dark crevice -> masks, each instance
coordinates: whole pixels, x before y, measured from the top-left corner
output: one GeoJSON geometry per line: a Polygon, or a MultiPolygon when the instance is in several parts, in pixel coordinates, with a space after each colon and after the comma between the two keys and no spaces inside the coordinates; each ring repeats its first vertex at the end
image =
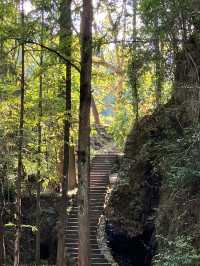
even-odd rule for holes
{"type": "Polygon", "coordinates": [[[108,244],[111,250],[113,257],[117,263],[121,266],[151,266],[151,262],[154,255],[156,249],[155,230],[153,225],[148,226],[144,231],[143,234],[133,237],[128,236],[127,234],[116,229],[115,229],[113,225],[107,222],[106,231],[108,240],[108,244]]]}
{"type": "Polygon", "coordinates": [[[46,260],[49,259],[50,255],[50,249],[48,244],[46,243],[41,243],[40,246],[40,257],[42,260],[46,260]]]}

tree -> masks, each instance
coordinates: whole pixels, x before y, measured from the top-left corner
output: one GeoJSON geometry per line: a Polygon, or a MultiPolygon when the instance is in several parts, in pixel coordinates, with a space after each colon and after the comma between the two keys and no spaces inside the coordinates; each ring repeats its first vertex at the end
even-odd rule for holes
{"type": "Polygon", "coordinates": [[[89,237],[90,233],[89,226],[89,192],[90,170],[90,118],[91,96],[91,83],[92,61],[92,21],[93,15],[92,0],[83,0],[83,8],[81,20],[81,63],[80,86],[80,98],[79,121],[79,132],[78,155],[78,179],[79,183],[78,192],[78,207],[79,229],[79,251],[78,264],[81,266],[88,266],[91,264],[90,259],[90,242],[89,237]]]}
{"type": "Polygon", "coordinates": [[[155,85],[156,103],[158,109],[159,109],[161,105],[161,93],[162,87],[161,89],[162,83],[162,76],[161,69],[162,61],[160,47],[159,29],[158,28],[158,19],[156,16],[155,21],[155,38],[154,42],[155,56],[155,85]]]}
{"type": "Polygon", "coordinates": [[[60,48],[63,53],[69,61],[65,65],[66,71],[65,75],[66,75],[64,92],[65,106],[64,123],[63,134],[64,138],[63,153],[63,164],[61,184],[62,190],[62,197],[61,201],[59,222],[60,222],[59,228],[60,232],[59,232],[57,256],[57,266],[65,266],[65,250],[64,246],[65,242],[64,234],[66,219],[66,212],[62,210],[66,210],[67,204],[68,181],[69,177],[70,150],[70,138],[71,116],[71,62],[70,64],[71,56],[72,29],[71,8],[71,0],[62,0],[60,6],[60,48]]]}
{"type": "Polygon", "coordinates": [[[92,94],[91,99],[91,105],[92,113],[94,118],[95,126],[97,126],[97,127],[101,125],[100,120],[99,114],[96,103],[94,99],[94,97],[92,94]]]}
{"type": "MultiPolygon", "coordinates": [[[[4,224],[3,220],[5,208],[5,203],[3,198],[4,184],[4,177],[0,175],[0,265],[4,265],[5,253],[4,236],[4,224]]],[[[3,42],[1,39],[0,46],[0,59],[1,67],[3,67],[3,42]]],[[[3,75],[1,73],[0,75],[0,79],[3,79],[3,75]]],[[[1,19],[2,21],[4,17],[2,13],[1,15],[1,19]]]]}
{"type": "MultiPolygon", "coordinates": [[[[41,212],[40,202],[41,182],[41,166],[42,138],[42,126],[43,106],[43,49],[41,49],[40,56],[40,65],[39,84],[39,88],[38,99],[39,97],[38,108],[39,113],[38,116],[39,116],[38,121],[38,158],[37,163],[38,163],[37,176],[37,180],[36,199],[36,225],[37,229],[36,236],[36,265],[40,265],[40,222],[41,216],[40,212],[41,212]]],[[[44,12],[42,9],[41,28],[41,44],[43,44],[44,32],[44,12]]]]}
{"type": "MultiPolygon", "coordinates": [[[[21,87],[20,98],[21,96],[20,103],[20,118],[19,125],[18,146],[18,165],[17,169],[16,186],[16,192],[17,190],[16,197],[16,236],[14,250],[14,266],[19,266],[20,264],[20,250],[21,228],[21,184],[23,176],[23,152],[24,130],[24,107],[25,85],[25,52],[24,35],[22,36],[21,53],[21,87]]],[[[21,3],[21,16],[22,32],[24,28],[24,0],[22,0],[21,3]]]]}
{"type": "Polygon", "coordinates": [[[131,50],[132,48],[131,54],[132,56],[130,66],[129,74],[129,78],[132,89],[133,106],[133,110],[135,115],[135,120],[136,124],[137,124],[139,117],[139,105],[138,86],[138,79],[137,74],[138,76],[137,57],[138,57],[137,52],[137,41],[136,43],[137,37],[137,0],[133,0],[133,22],[132,41],[132,45],[131,50]]]}
{"type": "Polygon", "coordinates": [[[5,231],[3,219],[5,208],[5,203],[3,197],[3,179],[0,184],[0,265],[4,265],[5,256],[5,252],[4,237],[4,229],[5,231]]]}

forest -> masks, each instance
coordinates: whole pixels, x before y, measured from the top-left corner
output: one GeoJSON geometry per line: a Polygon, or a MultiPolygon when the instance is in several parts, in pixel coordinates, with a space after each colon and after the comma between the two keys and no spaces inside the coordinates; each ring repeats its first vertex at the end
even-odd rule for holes
{"type": "Polygon", "coordinates": [[[0,266],[31,266],[35,265],[68,266],[200,266],[200,159],[200,0],[0,0],[0,185],[0,266]]]}

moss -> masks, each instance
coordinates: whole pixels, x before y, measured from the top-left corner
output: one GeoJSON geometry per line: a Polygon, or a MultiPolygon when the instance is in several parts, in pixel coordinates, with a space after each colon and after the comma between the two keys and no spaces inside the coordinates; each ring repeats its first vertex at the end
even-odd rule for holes
{"type": "MultiPolygon", "coordinates": [[[[172,239],[180,235],[190,235],[195,248],[200,247],[199,234],[200,220],[198,208],[200,201],[199,197],[200,179],[200,165],[199,161],[200,155],[200,115],[198,114],[199,106],[194,106],[194,99],[196,99],[199,92],[197,87],[193,83],[193,77],[190,81],[192,68],[185,60],[186,55],[182,52],[177,59],[177,69],[181,70],[186,62],[185,69],[187,73],[177,73],[176,78],[176,87],[173,93],[172,98],[166,105],[162,106],[160,110],[156,110],[151,116],[147,116],[141,119],[138,124],[134,126],[129,135],[126,142],[124,161],[119,172],[121,179],[121,183],[117,188],[113,190],[106,212],[108,220],[121,230],[131,235],[137,235],[141,234],[149,223],[156,224],[157,232],[167,238],[172,239]],[[188,86],[178,86],[186,81],[188,82],[188,86]]],[[[192,50],[192,54],[200,54],[199,48],[191,44],[185,48],[192,50]]],[[[200,66],[200,61],[196,63],[200,66]]]]}

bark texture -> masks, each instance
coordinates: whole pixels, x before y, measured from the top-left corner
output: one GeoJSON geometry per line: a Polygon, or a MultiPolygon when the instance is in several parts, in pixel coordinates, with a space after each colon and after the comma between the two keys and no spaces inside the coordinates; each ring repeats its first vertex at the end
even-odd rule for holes
{"type": "Polygon", "coordinates": [[[99,114],[95,101],[93,96],[91,96],[91,105],[92,113],[94,118],[95,126],[97,126],[101,125],[100,120],[99,114]]]}
{"type": "Polygon", "coordinates": [[[90,170],[90,118],[91,96],[91,83],[92,61],[92,18],[93,14],[92,9],[92,0],[83,0],[83,9],[81,23],[81,65],[80,88],[80,100],[79,123],[79,130],[78,173],[79,182],[78,197],[78,201],[79,233],[79,255],[78,264],[81,266],[88,266],[91,264],[90,259],[89,222],[89,192],[90,170]]]}
{"type": "Polygon", "coordinates": [[[133,111],[135,114],[135,121],[137,125],[139,118],[139,99],[138,90],[138,86],[137,81],[138,83],[137,72],[137,60],[136,56],[137,48],[137,41],[136,43],[137,35],[137,0],[134,0],[133,3],[133,36],[132,55],[132,65],[131,84],[132,88],[133,106],[133,111]]]}
{"type": "MultiPolygon", "coordinates": [[[[4,224],[3,220],[4,210],[4,205],[2,196],[4,195],[0,195],[0,201],[1,199],[0,206],[0,265],[4,265],[5,253],[4,237],[4,224]]],[[[1,185],[0,187],[1,189],[1,185]]],[[[2,185],[3,187],[3,184],[2,185]]]]}
{"type": "MultiPolygon", "coordinates": [[[[43,64],[43,50],[41,50],[40,59],[40,67],[39,86],[39,96],[38,94],[39,100],[38,107],[39,111],[38,130],[38,159],[37,182],[36,201],[36,225],[38,230],[36,233],[36,265],[40,265],[40,215],[41,211],[40,202],[41,182],[40,180],[41,178],[41,155],[42,135],[42,126],[41,121],[42,123],[43,109],[43,72],[42,74],[43,68],[42,70],[43,64]]],[[[41,43],[43,43],[43,31],[44,17],[44,13],[42,9],[42,20],[41,39],[41,43]]]]}
{"type": "Polygon", "coordinates": [[[68,60],[68,62],[65,62],[66,73],[64,93],[65,105],[65,110],[63,134],[64,138],[63,139],[64,142],[63,147],[63,165],[61,182],[62,194],[60,210],[59,215],[58,242],[57,253],[57,266],[63,266],[66,264],[65,243],[65,227],[67,215],[66,214],[67,203],[68,181],[69,157],[70,151],[69,153],[70,145],[69,147],[70,139],[71,115],[71,62],[70,64],[71,58],[71,44],[72,32],[71,27],[72,29],[71,12],[71,0],[62,0],[60,6],[60,50],[65,56],[68,60]]]}
{"type": "MultiPolygon", "coordinates": [[[[161,99],[162,79],[161,67],[162,61],[160,49],[160,42],[159,35],[157,31],[156,33],[155,34],[154,48],[155,50],[155,77],[156,75],[155,85],[156,103],[158,110],[161,106],[161,99]]],[[[158,21],[158,20],[156,17],[155,25],[158,32],[158,21]]]]}
{"type": "MultiPolygon", "coordinates": [[[[22,53],[21,64],[21,88],[20,109],[20,118],[19,125],[18,146],[18,165],[17,169],[16,186],[16,235],[14,247],[14,266],[19,266],[20,264],[20,251],[21,229],[21,183],[23,176],[23,152],[24,130],[24,107],[25,85],[25,47],[24,43],[22,43],[21,48],[22,53]]],[[[21,5],[22,5],[21,18],[22,27],[24,27],[24,1],[22,0],[21,5]]]]}

